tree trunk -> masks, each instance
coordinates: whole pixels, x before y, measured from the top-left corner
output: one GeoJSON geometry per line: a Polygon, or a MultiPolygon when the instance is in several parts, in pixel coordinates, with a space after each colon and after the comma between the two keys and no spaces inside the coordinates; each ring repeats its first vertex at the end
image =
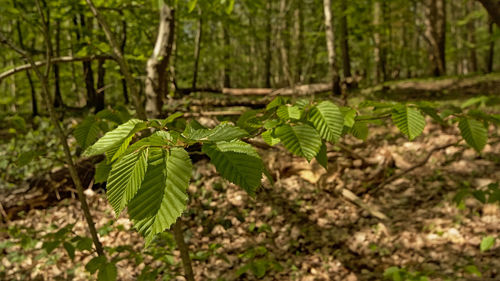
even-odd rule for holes
{"type": "Polygon", "coordinates": [[[98,60],[97,79],[97,87],[96,94],[95,107],[95,111],[96,113],[104,109],[105,105],[105,66],[104,68],[105,61],[104,59],[100,59],[98,60]]]}
{"type": "Polygon", "coordinates": [[[137,116],[142,119],[147,119],[146,113],[143,106],[141,97],[136,84],[133,77],[130,67],[121,50],[114,35],[105,19],[104,19],[91,0],[86,0],[93,14],[97,19],[104,32],[109,43],[113,51],[115,60],[116,60],[120,67],[120,69],[126,81],[132,96],[136,109],[137,116]]]}
{"type": "Polygon", "coordinates": [[[381,34],[382,24],[382,9],[381,5],[380,0],[374,0],[373,15],[374,37],[374,50],[375,72],[375,82],[382,82],[386,80],[386,61],[384,49],[382,45],[382,38],[381,34]]]}
{"type": "MultiPolygon", "coordinates": [[[[127,21],[126,21],[122,11],[120,10],[119,14],[123,17],[122,24],[122,32],[123,36],[120,45],[120,50],[122,54],[126,51],[125,50],[127,39],[127,21]]],[[[121,80],[123,96],[125,104],[129,104],[128,90],[127,87],[126,79],[122,78],[121,80]]]]}
{"type": "Polygon", "coordinates": [[[429,56],[432,66],[432,72],[434,76],[440,76],[446,74],[445,42],[446,36],[446,4],[445,0],[426,0],[425,11],[426,9],[426,17],[425,21],[426,29],[425,35],[429,45],[429,56]]]}
{"type": "Polygon", "coordinates": [[[494,51],[495,49],[495,40],[493,36],[494,32],[494,23],[492,19],[490,17],[489,22],[489,28],[488,28],[490,44],[489,43],[489,48],[488,52],[486,66],[487,64],[487,73],[489,73],[493,72],[494,51]]]}
{"type": "Polygon", "coordinates": [[[341,95],[340,79],[339,77],[338,70],[336,64],[335,41],[334,33],[332,25],[331,0],[323,0],[324,7],[325,29],[326,40],[329,64],[332,77],[332,93],[335,95],[341,95]]]}
{"type": "Polygon", "coordinates": [[[349,88],[352,84],[352,80],[349,50],[348,28],[347,11],[347,0],[341,0],[340,3],[341,5],[342,15],[340,19],[340,36],[342,55],[343,68],[344,80],[349,88]]]}
{"type": "Polygon", "coordinates": [[[198,70],[200,53],[202,36],[202,23],[203,25],[202,17],[202,13],[200,8],[198,11],[198,17],[199,15],[197,30],[195,41],[194,58],[194,68],[193,73],[192,88],[195,89],[197,85],[198,70]]]}
{"type": "Polygon", "coordinates": [[[266,29],[265,33],[266,37],[265,41],[266,45],[265,69],[264,73],[265,77],[265,87],[267,88],[271,88],[271,64],[272,58],[271,39],[272,27],[271,23],[272,15],[272,1],[267,1],[266,4],[266,29]]]}
{"type": "Polygon", "coordinates": [[[231,55],[230,57],[231,48],[231,44],[230,40],[229,31],[227,27],[223,24],[222,25],[223,36],[224,56],[224,66],[223,83],[223,87],[226,88],[230,88],[231,86],[231,70],[230,63],[231,55]]]}
{"type": "MultiPolygon", "coordinates": [[[[28,71],[27,69],[26,74],[30,87],[31,100],[32,108],[32,116],[34,117],[39,115],[38,110],[36,94],[36,92],[32,78],[29,69],[28,71]]],[[[16,27],[18,36],[19,44],[22,49],[26,49],[25,48],[23,40],[23,37],[19,20],[17,20],[16,23],[16,27]]],[[[13,1],[14,7],[16,7],[16,1],[13,1]]]]}
{"type": "Polygon", "coordinates": [[[279,50],[281,57],[281,62],[282,70],[283,74],[286,79],[289,86],[294,86],[294,81],[290,72],[288,52],[286,46],[286,39],[284,35],[286,28],[286,9],[287,4],[286,0],[280,0],[279,15],[279,19],[280,23],[279,28],[279,32],[277,32],[277,41],[279,46],[279,50]]]}
{"type": "MultiPolygon", "coordinates": [[[[63,106],[63,102],[60,87],[60,78],[59,65],[55,64],[53,67],[54,77],[54,84],[55,92],[54,107],[61,107],[63,106]]],[[[56,28],[55,35],[56,47],[55,54],[58,58],[60,55],[60,20],[56,20],[56,28]]]]}
{"type": "Polygon", "coordinates": [[[304,77],[303,77],[304,51],[304,37],[303,33],[304,27],[303,6],[302,0],[297,0],[296,7],[294,14],[294,37],[293,39],[296,45],[295,58],[295,74],[294,81],[298,82],[299,84],[302,83],[304,77]]]}
{"type": "MultiPolygon", "coordinates": [[[[470,71],[474,73],[478,72],[478,63],[476,51],[476,43],[477,45],[475,32],[476,28],[476,23],[475,19],[472,18],[468,20],[467,27],[467,39],[469,46],[469,59],[470,71]]],[[[473,13],[475,9],[475,2],[471,1],[467,1],[467,13],[473,13]]]]}
{"type": "Polygon", "coordinates": [[[168,84],[167,73],[169,61],[171,54],[175,28],[175,11],[166,4],[162,2],[163,3],[160,9],[160,18],[157,38],[153,53],[147,62],[147,76],[145,85],[146,101],[146,112],[149,117],[157,117],[161,114],[163,103],[163,98],[166,97],[168,90],[168,84]]]}
{"type": "Polygon", "coordinates": [[[494,23],[499,27],[500,27],[500,0],[476,0],[478,1],[482,4],[487,11],[491,18],[494,23]]]}
{"type": "MultiPolygon", "coordinates": [[[[86,103],[87,107],[91,108],[95,108],[96,102],[96,94],[94,80],[94,76],[92,66],[92,61],[82,61],[83,70],[83,74],[87,96],[87,100],[86,103]]],[[[79,17],[79,24],[76,15],[73,19],[73,22],[76,28],[75,31],[77,40],[83,47],[88,46],[87,40],[86,36],[90,36],[89,31],[90,29],[86,26],[86,22],[84,14],[80,12],[79,17]],[[82,43],[81,37],[83,37],[83,41],[82,43]]]]}

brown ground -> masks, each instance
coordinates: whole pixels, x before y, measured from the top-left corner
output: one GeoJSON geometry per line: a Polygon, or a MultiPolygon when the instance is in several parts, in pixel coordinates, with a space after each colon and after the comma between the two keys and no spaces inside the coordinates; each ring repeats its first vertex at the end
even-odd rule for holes
{"type": "MultiPolygon", "coordinates": [[[[478,188],[500,180],[500,143],[488,145],[481,156],[465,146],[453,147],[434,153],[427,165],[374,191],[364,184],[409,167],[424,157],[432,148],[458,140],[458,132],[452,128],[440,128],[428,124],[424,136],[410,143],[391,129],[381,128],[371,131],[370,140],[363,144],[351,139],[345,140],[358,156],[330,147],[328,173],[314,161],[310,164],[274,148],[260,151],[276,181],[273,187],[266,181],[255,199],[250,198],[245,192],[218,177],[213,167],[201,161],[189,190],[191,201],[184,219],[192,252],[201,255],[213,242],[222,245],[205,259],[193,262],[197,280],[257,280],[250,271],[237,277],[236,272],[242,266],[259,260],[280,266],[270,266],[262,280],[381,280],[385,269],[392,266],[404,267],[411,271],[429,272],[430,280],[500,280],[500,243],[487,252],[480,252],[479,247],[482,238],[487,235],[500,236],[500,213],[498,205],[482,204],[470,198],[465,201],[465,208],[459,209],[451,200],[459,188],[465,184],[478,188]],[[375,218],[366,210],[341,195],[341,188],[345,188],[359,195],[363,202],[379,210],[390,218],[386,221],[375,218]],[[480,278],[466,272],[472,264],[483,274],[480,278]],[[372,164],[363,163],[358,157],[363,158],[372,164]],[[248,258],[254,252],[256,257],[248,258]]],[[[62,247],[47,257],[35,258],[40,252],[40,241],[35,249],[24,252],[25,259],[19,263],[10,261],[6,254],[21,251],[18,246],[7,248],[0,255],[1,265],[8,280],[93,280],[82,266],[93,257],[87,252],[77,253],[74,263],[70,260],[62,247]]],[[[51,223],[57,226],[75,223],[74,233],[85,235],[85,227],[78,202],[71,198],[50,209],[30,211],[23,219],[14,221],[10,225],[29,226],[37,230],[36,235],[45,233],[51,223]]],[[[105,246],[130,245],[138,252],[143,251],[143,240],[133,229],[124,215],[115,222],[113,230],[101,238],[105,246]],[[119,231],[117,225],[124,225],[119,231]]],[[[99,228],[113,220],[112,210],[100,193],[88,192],[92,212],[99,228]]],[[[147,258],[137,266],[130,258],[119,262],[119,280],[134,280],[147,263],[151,268],[161,264],[147,258]]],[[[174,251],[176,265],[170,267],[171,273],[180,272],[178,264],[178,252],[174,251]]]]}

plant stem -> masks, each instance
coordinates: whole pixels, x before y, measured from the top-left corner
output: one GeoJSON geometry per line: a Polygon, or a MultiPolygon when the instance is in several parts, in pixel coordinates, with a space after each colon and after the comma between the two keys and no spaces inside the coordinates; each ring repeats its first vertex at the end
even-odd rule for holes
{"type": "Polygon", "coordinates": [[[190,258],[188,245],[185,243],[183,230],[182,229],[182,222],[181,218],[178,218],[177,222],[172,226],[173,233],[179,250],[181,255],[181,258],[184,270],[184,274],[187,281],[194,281],[194,275],[190,258]]]}

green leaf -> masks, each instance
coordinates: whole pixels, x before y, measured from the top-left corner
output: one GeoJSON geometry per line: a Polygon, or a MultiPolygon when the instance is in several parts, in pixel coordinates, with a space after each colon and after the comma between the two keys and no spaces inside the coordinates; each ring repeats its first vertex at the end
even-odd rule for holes
{"type": "Polygon", "coordinates": [[[479,277],[483,276],[482,275],[481,273],[475,265],[469,265],[465,267],[465,272],[475,275],[479,277]]]}
{"type": "Polygon", "coordinates": [[[68,242],[64,242],[63,245],[63,246],[67,252],[69,257],[73,260],[75,256],[75,248],[72,244],[68,242]]]}
{"type": "Polygon", "coordinates": [[[143,124],[144,122],[140,120],[136,119],[132,119],[112,130],[107,133],[94,144],[86,149],[83,155],[87,157],[102,154],[106,152],[112,152],[116,152],[127,138],[130,138],[130,135],[134,130],[138,124],[143,124]]]}
{"type": "Polygon", "coordinates": [[[256,188],[260,186],[263,169],[263,164],[261,159],[256,150],[249,144],[236,140],[238,141],[226,142],[220,142],[213,144],[203,144],[202,151],[207,154],[221,176],[233,183],[241,187],[251,195],[254,195],[256,188]]]}
{"type": "Polygon", "coordinates": [[[368,136],[368,127],[366,123],[367,122],[360,121],[356,121],[352,128],[350,129],[350,133],[355,137],[362,140],[366,140],[368,136]]]}
{"type": "Polygon", "coordinates": [[[483,123],[471,118],[460,118],[459,125],[458,125],[462,136],[468,144],[478,152],[479,152],[483,149],[487,142],[488,134],[487,130],[483,124],[483,123]]]}
{"type": "Polygon", "coordinates": [[[320,165],[324,167],[326,169],[328,169],[328,164],[327,149],[326,144],[323,142],[321,146],[320,150],[316,156],[316,159],[320,165]]]}
{"type": "Polygon", "coordinates": [[[146,173],[147,163],[148,149],[143,150],[126,155],[114,164],[110,173],[107,185],[107,197],[117,216],[119,215],[128,203],[135,195],[139,189],[146,173]]]}
{"type": "Polygon", "coordinates": [[[280,141],[280,139],[273,136],[273,130],[268,130],[264,132],[261,135],[263,139],[268,145],[273,146],[279,143],[280,141]]]}
{"type": "Polygon", "coordinates": [[[298,106],[294,106],[282,105],[281,107],[280,105],[276,112],[279,118],[285,120],[292,119],[296,119],[296,120],[300,119],[301,115],[302,112],[298,106]]]}
{"type": "Polygon", "coordinates": [[[76,247],[77,249],[81,251],[85,250],[90,251],[91,251],[93,246],[93,242],[91,238],[87,237],[83,237],[77,242],[76,247]]]}
{"type": "Polygon", "coordinates": [[[318,153],[321,147],[322,143],[321,139],[317,131],[313,127],[304,124],[293,126],[286,124],[275,129],[275,134],[281,141],[286,148],[295,155],[304,157],[310,162],[318,153]]]}
{"type": "Polygon", "coordinates": [[[262,121],[258,118],[257,114],[261,112],[260,110],[247,110],[249,111],[245,111],[238,119],[237,122],[237,126],[245,130],[250,133],[251,133],[257,130],[262,126],[262,121]]]}
{"type": "Polygon", "coordinates": [[[343,116],[344,122],[344,126],[346,126],[350,128],[354,125],[355,121],[356,114],[356,110],[353,109],[348,107],[341,107],[340,110],[343,116]]]}
{"type": "Polygon", "coordinates": [[[280,96],[278,96],[272,100],[266,107],[266,110],[269,110],[279,106],[285,104],[285,103],[284,99],[280,96]]]}
{"type": "Polygon", "coordinates": [[[190,0],[188,4],[188,12],[190,13],[194,10],[195,6],[196,8],[197,0],[190,0]]]}
{"type": "Polygon", "coordinates": [[[486,251],[490,249],[494,246],[495,242],[495,237],[491,236],[487,236],[482,239],[480,246],[480,251],[482,252],[486,251]]]}
{"type": "Polygon", "coordinates": [[[399,105],[394,107],[392,114],[392,119],[395,124],[400,130],[404,134],[411,140],[412,140],[418,136],[422,133],[425,126],[425,119],[418,109],[404,105],[399,105]]]}
{"type": "Polygon", "coordinates": [[[61,241],[59,240],[55,240],[57,241],[47,241],[42,244],[42,249],[46,250],[47,254],[49,254],[61,244],[61,241]]]}
{"type": "Polygon", "coordinates": [[[113,263],[105,263],[101,265],[99,269],[97,281],[115,281],[117,278],[117,269],[115,264],[113,263]]]}
{"type": "Polygon", "coordinates": [[[336,105],[329,101],[323,101],[317,105],[312,108],[309,116],[309,120],[314,126],[317,130],[322,138],[330,142],[337,142],[341,135],[344,124],[344,119],[342,114],[340,110],[336,105]]]}
{"type": "Polygon", "coordinates": [[[101,266],[101,265],[106,263],[107,262],[105,257],[103,256],[99,256],[92,258],[85,266],[85,268],[89,273],[94,274],[101,266]]]}
{"type": "Polygon", "coordinates": [[[75,128],[74,133],[75,138],[78,144],[84,149],[93,144],[97,140],[100,130],[100,126],[99,128],[100,123],[95,116],[88,116],[75,128]]]}
{"type": "Polygon", "coordinates": [[[94,183],[101,183],[106,182],[112,167],[113,166],[109,164],[105,161],[101,161],[101,162],[97,164],[95,168],[94,183]]]}
{"type": "Polygon", "coordinates": [[[243,137],[248,136],[248,133],[244,130],[238,127],[232,125],[228,123],[222,123],[212,129],[200,129],[192,131],[189,135],[185,136],[188,138],[195,141],[200,141],[202,142],[207,141],[211,142],[228,141],[243,137]]]}
{"type": "Polygon", "coordinates": [[[145,236],[146,245],[150,244],[155,235],[162,232],[173,224],[186,208],[187,198],[186,190],[187,190],[191,176],[192,166],[188,153],[182,148],[172,148],[168,151],[157,148],[150,148],[149,151],[147,171],[141,186],[135,197],[130,202],[128,206],[128,212],[135,225],[136,229],[145,236]]]}
{"type": "Polygon", "coordinates": [[[20,154],[17,160],[17,165],[20,167],[24,166],[30,163],[34,158],[38,156],[36,151],[30,150],[31,151],[27,151],[20,154]]]}
{"type": "Polygon", "coordinates": [[[177,119],[178,118],[183,116],[183,113],[181,112],[177,112],[170,115],[165,119],[161,122],[162,127],[166,126],[167,124],[171,123],[177,119]]]}

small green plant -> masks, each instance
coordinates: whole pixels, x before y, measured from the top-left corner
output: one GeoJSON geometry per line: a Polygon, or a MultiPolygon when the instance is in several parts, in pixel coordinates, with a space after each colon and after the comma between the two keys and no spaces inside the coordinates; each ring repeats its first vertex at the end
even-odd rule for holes
{"type": "Polygon", "coordinates": [[[388,267],[384,272],[384,277],[386,280],[397,281],[427,281],[430,279],[425,274],[418,272],[410,272],[404,268],[394,267],[388,267]]]}

